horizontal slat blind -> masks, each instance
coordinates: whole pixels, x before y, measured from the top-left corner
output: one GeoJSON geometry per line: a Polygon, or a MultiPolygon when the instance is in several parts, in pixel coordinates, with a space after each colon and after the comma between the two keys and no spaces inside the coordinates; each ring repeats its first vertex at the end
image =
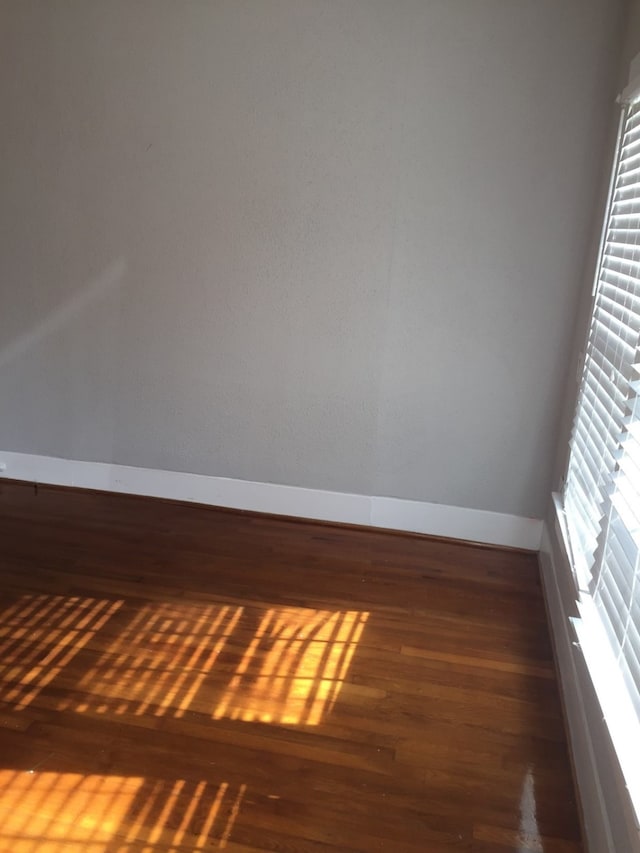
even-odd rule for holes
{"type": "Polygon", "coordinates": [[[616,660],[626,694],[640,721],[640,282],[640,105],[636,104],[626,109],[598,270],[596,294],[578,404],[572,433],[570,456],[564,492],[564,506],[574,560],[585,582],[583,594],[590,597],[616,660]]]}
{"type": "MultiPolygon", "coordinates": [[[[617,469],[613,476],[607,519],[601,534],[601,548],[596,555],[596,571],[593,583],[593,596],[599,616],[605,627],[637,716],[640,721],[640,405],[634,376],[640,369],[640,356],[637,349],[629,386],[628,410],[622,440],[622,451],[617,469]]],[[[636,319],[636,329],[640,328],[640,312],[636,319]]]]}
{"type": "Polygon", "coordinates": [[[620,287],[633,286],[635,277],[627,262],[626,253],[612,238],[617,232],[640,224],[640,209],[622,181],[625,150],[632,163],[640,152],[640,127],[629,127],[630,115],[625,124],[619,151],[620,159],[616,169],[608,219],[599,262],[597,293],[582,377],[581,387],[571,440],[571,449],[564,491],[564,505],[574,561],[581,579],[590,578],[605,512],[605,502],[619,451],[619,439],[624,418],[627,381],[621,369],[624,356],[628,354],[624,332],[624,318],[620,316],[620,287]],[[637,139],[631,137],[637,131],[637,139]]]}

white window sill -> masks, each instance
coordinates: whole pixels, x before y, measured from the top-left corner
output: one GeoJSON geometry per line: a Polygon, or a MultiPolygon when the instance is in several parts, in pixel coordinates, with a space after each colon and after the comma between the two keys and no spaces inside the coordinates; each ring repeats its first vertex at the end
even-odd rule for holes
{"type": "Polygon", "coordinates": [[[572,567],[577,605],[580,616],[570,619],[578,639],[578,644],[593,684],[596,695],[619,762],[634,812],[636,827],[640,827],[640,722],[624,684],[623,677],[593,602],[587,591],[588,581],[573,562],[564,512],[560,495],[554,493],[555,518],[559,541],[564,548],[569,563],[572,567]]]}

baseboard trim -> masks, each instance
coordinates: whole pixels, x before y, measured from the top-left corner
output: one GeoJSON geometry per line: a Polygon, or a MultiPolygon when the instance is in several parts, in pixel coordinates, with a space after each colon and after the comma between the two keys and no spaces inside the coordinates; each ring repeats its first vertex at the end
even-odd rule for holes
{"type": "Polygon", "coordinates": [[[571,621],[578,613],[576,605],[577,596],[568,555],[565,549],[565,536],[557,510],[557,505],[553,503],[543,530],[539,558],[543,588],[548,615],[566,725],[573,771],[578,793],[585,853],[640,853],[640,841],[629,796],[590,676],[571,621]]]}
{"type": "Polygon", "coordinates": [[[535,551],[539,549],[542,532],[541,520],[479,510],[387,497],[360,495],[188,473],[168,471],[12,452],[0,452],[0,464],[5,465],[1,476],[17,480],[171,499],[236,509],[346,524],[361,525],[535,551]]]}

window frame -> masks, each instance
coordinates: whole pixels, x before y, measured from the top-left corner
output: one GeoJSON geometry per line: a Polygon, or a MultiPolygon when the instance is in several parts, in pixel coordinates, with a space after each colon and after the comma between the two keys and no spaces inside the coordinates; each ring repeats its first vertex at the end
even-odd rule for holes
{"type": "MultiPolygon", "coordinates": [[[[579,616],[571,618],[581,651],[598,697],[634,809],[636,825],[640,827],[640,713],[634,708],[632,696],[624,682],[623,668],[619,665],[602,618],[598,615],[595,600],[604,567],[609,529],[609,507],[613,502],[618,462],[609,463],[605,476],[609,483],[597,481],[598,497],[611,491],[604,504],[604,509],[596,526],[599,530],[598,539],[590,565],[579,551],[577,535],[566,506],[567,486],[570,476],[578,418],[583,409],[588,367],[593,365],[590,349],[596,313],[599,309],[605,254],[612,223],[612,214],[618,179],[624,174],[621,170],[624,134],[627,122],[640,114],[640,54],[632,63],[629,84],[618,99],[622,109],[614,154],[595,270],[587,329],[578,367],[579,391],[575,402],[573,425],[569,442],[569,451],[560,495],[554,495],[558,531],[565,547],[572,569],[574,589],[579,616]]],[[[629,433],[624,429],[614,438],[620,453],[624,452],[625,435],[629,433]]],[[[629,613],[633,611],[634,591],[633,586],[630,594],[629,613]]],[[[638,578],[638,562],[630,577],[635,582],[638,578]]],[[[637,365],[640,345],[637,345],[636,356],[630,360],[637,365]]],[[[640,413],[640,406],[636,401],[635,408],[640,413]]],[[[626,640],[620,644],[620,655],[626,640]]],[[[631,378],[625,380],[631,388],[631,378]]],[[[640,271],[633,278],[640,279],[640,271]]]]}

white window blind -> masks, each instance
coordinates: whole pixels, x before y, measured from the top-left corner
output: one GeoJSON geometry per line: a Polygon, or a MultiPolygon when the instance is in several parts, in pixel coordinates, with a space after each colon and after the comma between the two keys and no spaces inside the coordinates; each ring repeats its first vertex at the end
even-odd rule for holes
{"type": "MultiPolygon", "coordinates": [[[[564,490],[564,507],[572,553],[584,601],[582,635],[590,630],[608,646],[605,658],[612,665],[610,675],[636,722],[640,721],[640,404],[638,400],[640,392],[640,102],[625,106],[598,267],[592,318],[571,442],[569,462],[564,490]]],[[[581,643],[585,649],[595,644],[581,643]]]]}

